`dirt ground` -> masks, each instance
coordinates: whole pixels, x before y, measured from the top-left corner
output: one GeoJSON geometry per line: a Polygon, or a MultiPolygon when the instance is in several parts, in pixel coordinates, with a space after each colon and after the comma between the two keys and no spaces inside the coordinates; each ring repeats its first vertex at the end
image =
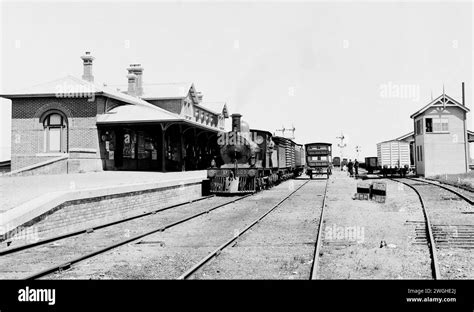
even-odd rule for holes
{"type": "Polygon", "coordinates": [[[132,243],[85,261],[64,272],[46,278],[51,279],[171,279],[176,278],[215,248],[227,240],[266,211],[270,207],[290,193],[304,181],[287,181],[267,191],[258,193],[248,198],[221,208],[201,217],[192,220],[165,231],[148,236],[140,244],[132,243]]]}
{"type": "MultiPolygon", "coordinates": [[[[432,226],[444,226],[445,231],[451,235],[456,236],[470,235],[466,233],[463,235],[463,229],[468,228],[474,229],[474,208],[468,203],[462,200],[456,195],[446,190],[430,185],[425,185],[417,183],[416,187],[422,195],[427,212],[432,226]]],[[[440,243],[437,247],[438,259],[441,277],[447,279],[474,279],[474,254],[473,249],[461,248],[452,248],[440,243]]]]}
{"type": "Polygon", "coordinates": [[[220,255],[212,260],[192,276],[193,279],[309,279],[313,260],[314,250],[321,208],[326,180],[312,180],[260,222],[236,241],[232,246],[222,251],[220,255]]]}
{"type": "Polygon", "coordinates": [[[424,245],[412,245],[415,234],[413,228],[409,225],[411,221],[424,221],[417,195],[409,188],[399,183],[388,180],[384,180],[387,184],[387,197],[385,203],[363,200],[355,200],[351,198],[356,191],[357,180],[347,177],[344,173],[336,172],[337,178],[332,180],[328,190],[327,204],[323,234],[324,242],[320,253],[318,279],[431,279],[430,257],[428,247],[424,245]]]}

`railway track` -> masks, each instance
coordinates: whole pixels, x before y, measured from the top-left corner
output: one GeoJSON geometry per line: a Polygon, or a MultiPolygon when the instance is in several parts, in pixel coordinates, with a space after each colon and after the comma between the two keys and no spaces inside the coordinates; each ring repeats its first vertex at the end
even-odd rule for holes
{"type": "Polygon", "coordinates": [[[315,250],[313,257],[313,261],[312,263],[310,279],[313,280],[317,279],[317,275],[319,259],[322,241],[323,241],[323,236],[324,214],[325,210],[327,189],[328,185],[328,181],[327,180],[325,187],[322,204],[321,206],[321,210],[318,228],[318,232],[316,237],[315,250]]]}
{"type": "MultiPolygon", "coordinates": [[[[146,219],[159,216],[157,213],[174,208],[185,205],[190,203],[185,203],[164,208],[148,213],[115,222],[104,224],[95,228],[106,232],[102,233],[101,240],[108,243],[93,246],[88,242],[90,235],[97,232],[89,230],[80,231],[47,239],[36,243],[16,247],[3,250],[0,258],[1,268],[8,267],[3,263],[6,258],[15,257],[14,262],[24,265],[17,270],[20,271],[25,270],[25,263],[36,260],[36,257],[43,257],[43,261],[47,263],[59,253],[57,249],[63,247],[63,251],[66,255],[61,261],[57,260],[55,264],[26,276],[22,276],[22,279],[31,280],[46,276],[55,272],[60,272],[70,268],[74,265],[88,259],[137,240],[157,232],[162,232],[168,229],[203,215],[207,214],[212,211],[236,202],[253,195],[251,194],[223,202],[212,207],[193,214],[189,214],[182,218],[157,227],[148,228],[144,227],[139,229],[136,234],[125,239],[120,239],[124,231],[124,227],[140,226],[137,221],[142,221],[146,219]],[[74,244],[67,245],[67,242],[58,248],[58,243],[69,239],[75,239],[74,244]],[[78,256],[75,247],[85,249],[90,252],[84,252],[78,256]],[[21,257],[17,257],[19,253],[21,257]]],[[[16,269],[9,265],[7,273],[16,269]]],[[[6,271],[0,270],[0,274],[6,271]]]]}
{"type": "Polygon", "coordinates": [[[461,265],[461,268],[456,268],[458,272],[472,274],[473,266],[472,267],[471,251],[474,247],[474,218],[470,217],[473,211],[472,201],[467,197],[456,189],[425,180],[412,178],[391,178],[395,181],[403,184],[413,189],[418,196],[423,211],[425,222],[414,222],[415,242],[414,240],[413,245],[428,244],[431,256],[431,265],[434,279],[444,279],[453,277],[452,267],[461,265]],[[458,261],[454,264],[452,260],[445,255],[456,254],[458,261]]]}
{"type": "MultiPolygon", "coordinates": [[[[282,203],[286,201],[290,198],[302,188],[310,182],[309,180],[304,183],[298,187],[292,192],[275,204],[263,214],[259,216],[254,220],[247,226],[238,232],[238,234],[231,238],[226,241],[218,247],[212,251],[206,256],[199,261],[189,269],[180,275],[177,279],[180,280],[189,279],[199,271],[214,258],[218,256],[224,249],[232,245],[247,232],[259,223],[266,217],[271,213],[277,209],[282,203]]],[[[317,265],[314,263],[317,262],[317,258],[319,247],[319,242],[321,235],[321,227],[323,223],[321,218],[319,224],[319,229],[317,234],[315,246],[315,250],[311,267],[311,273],[309,278],[312,279],[315,274],[314,272],[317,270],[317,265]]],[[[324,208],[328,181],[326,181],[323,197],[323,202],[322,206],[324,208]]],[[[323,217],[323,210],[321,213],[321,217],[323,217]]]]}

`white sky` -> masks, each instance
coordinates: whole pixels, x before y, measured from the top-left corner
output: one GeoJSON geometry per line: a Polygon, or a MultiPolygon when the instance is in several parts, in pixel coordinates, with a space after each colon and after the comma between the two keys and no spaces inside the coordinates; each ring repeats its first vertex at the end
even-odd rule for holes
{"type": "MultiPolygon", "coordinates": [[[[351,2],[201,2],[67,2],[12,2],[1,3],[1,70],[0,93],[23,88],[71,74],[78,77],[82,76],[82,62],[79,57],[88,49],[95,56],[94,75],[97,83],[126,84],[126,68],[132,61],[144,65],[144,83],[193,81],[198,91],[203,91],[205,101],[226,101],[231,112],[240,112],[251,127],[273,131],[278,128],[295,126],[296,142],[330,141],[335,145],[342,130],[349,139],[346,155],[355,158],[354,145],[363,146],[360,157],[376,155],[376,143],[403,135],[411,131],[413,126],[409,115],[428,103],[432,92],[434,97],[441,95],[443,83],[447,94],[461,101],[461,81],[466,82],[466,99],[468,107],[472,110],[473,89],[472,2],[403,2],[399,3],[351,2]],[[390,85],[395,86],[410,85],[420,92],[402,99],[395,95],[381,96],[381,89],[390,85]]],[[[11,109],[9,100],[0,100],[0,160],[9,158],[11,109]]],[[[474,130],[471,113],[468,120],[468,128],[474,130]]]]}

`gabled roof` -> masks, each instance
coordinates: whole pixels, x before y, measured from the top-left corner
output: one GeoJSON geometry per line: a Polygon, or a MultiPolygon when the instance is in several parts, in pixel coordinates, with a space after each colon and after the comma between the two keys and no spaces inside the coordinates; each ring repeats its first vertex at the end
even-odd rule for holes
{"type": "Polygon", "coordinates": [[[87,97],[93,95],[103,95],[130,104],[149,106],[153,106],[153,105],[136,97],[131,96],[108,87],[102,86],[98,84],[86,81],[82,79],[70,75],[48,82],[39,84],[34,86],[22,89],[6,94],[1,94],[0,97],[9,98],[7,99],[30,97],[40,97],[51,96],[68,98],[75,97],[87,97]]]}
{"type": "Polygon", "coordinates": [[[198,107],[218,115],[223,114],[225,118],[229,117],[227,106],[225,102],[200,102],[202,103],[195,105],[198,107]]]}
{"type": "Polygon", "coordinates": [[[101,91],[96,87],[96,85],[70,75],[44,83],[41,83],[36,85],[25,88],[20,89],[13,92],[0,95],[6,98],[39,96],[50,95],[61,95],[77,91],[91,92],[96,93],[101,91]]]}
{"type": "Polygon", "coordinates": [[[469,109],[465,106],[461,104],[449,96],[445,94],[443,94],[438,97],[422,108],[410,116],[410,118],[414,118],[421,114],[431,107],[435,106],[440,107],[458,107],[465,111],[465,112],[469,112],[469,109]]]}
{"type": "Polygon", "coordinates": [[[165,99],[182,99],[186,97],[190,92],[196,103],[199,102],[197,98],[197,93],[193,84],[189,82],[184,82],[182,83],[172,83],[150,84],[143,84],[143,93],[141,97],[146,100],[165,99]]]}

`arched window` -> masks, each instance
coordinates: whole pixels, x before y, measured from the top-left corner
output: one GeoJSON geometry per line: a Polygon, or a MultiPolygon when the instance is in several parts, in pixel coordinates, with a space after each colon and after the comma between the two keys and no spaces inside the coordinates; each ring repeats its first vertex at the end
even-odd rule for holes
{"type": "Polygon", "coordinates": [[[67,121],[65,117],[61,114],[57,112],[52,112],[44,118],[43,122],[44,130],[44,152],[67,152],[67,121]]]}

